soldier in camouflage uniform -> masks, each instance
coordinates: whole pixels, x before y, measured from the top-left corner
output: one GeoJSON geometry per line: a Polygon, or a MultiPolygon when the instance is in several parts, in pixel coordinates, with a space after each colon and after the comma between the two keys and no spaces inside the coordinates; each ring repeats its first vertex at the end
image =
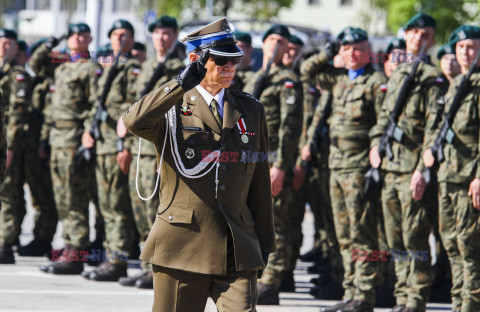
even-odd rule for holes
{"type": "MultiPolygon", "coordinates": [[[[117,67],[113,65],[107,67],[98,84],[97,96],[102,94],[110,71],[116,67],[117,72],[108,92],[105,105],[108,116],[105,122],[100,122],[100,130],[102,139],[95,142],[89,132],[84,132],[82,139],[82,145],[87,148],[92,148],[95,143],[96,157],[95,169],[100,210],[105,220],[105,239],[104,246],[109,257],[104,261],[93,271],[82,274],[85,278],[100,281],[116,281],[121,277],[127,276],[127,257],[133,248],[134,221],[129,193],[128,173],[132,158],[128,144],[122,147],[117,147],[118,136],[116,131],[118,118],[136,101],[135,83],[140,72],[140,65],[130,52],[134,42],[134,28],[127,20],[117,20],[108,33],[115,56],[121,54],[117,67]],[[121,52],[121,46],[124,39],[126,44],[121,52]]],[[[100,104],[98,100],[84,124],[84,128],[89,129],[100,104]]]]}
{"type": "Polygon", "coordinates": [[[330,191],[335,227],[345,270],[343,284],[345,291],[343,300],[334,307],[324,309],[323,311],[373,311],[377,271],[377,262],[364,259],[352,259],[356,249],[369,254],[378,249],[376,226],[377,207],[374,202],[368,202],[364,195],[364,175],[369,167],[368,159],[369,141],[368,132],[374,125],[384,97],[384,93],[380,86],[386,82],[385,75],[375,71],[369,63],[370,48],[366,32],[361,29],[348,27],[337,38],[341,45],[340,51],[347,69],[331,67],[328,62],[336,53],[331,48],[306,60],[302,65],[302,73],[306,78],[333,93],[332,114],[330,128],[330,144],[329,166],[331,170],[330,179],[330,191]]]}
{"type": "MultiPolygon", "coordinates": [[[[478,162],[480,135],[480,123],[478,114],[479,104],[478,96],[480,88],[480,64],[477,63],[470,80],[470,87],[466,91],[450,128],[455,134],[455,138],[443,147],[445,159],[439,166],[438,174],[439,222],[439,230],[451,264],[453,286],[451,290],[452,302],[452,311],[461,312],[480,311],[480,254],[478,250],[480,246],[480,173],[478,162]]],[[[459,27],[450,35],[449,42],[456,51],[456,57],[461,67],[461,74],[451,82],[448,92],[445,96],[445,114],[449,110],[462,78],[467,74],[473,61],[480,50],[480,28],[476,26],[464,26],[459,27]]],[[[439,132],[442,121],[426,133],[427,147],[432,146],[439,132]]],[[[427,149],[423,157],[426,166],[431,167],[435,161],[430,149],[427,149]]]]}
{"type": "MultiPolygon", "coordinates": [[[[156,150],[154,144],[146,140],[142,140],[141,147],[141,155],[139,160],[138,159],[139,137],[131,138],[133,142],[131,147],[133,159],[129,174],[130,194],[135,221],[137,229],[140,234],[140,246],[144,245],[155,218],[156,212],[159,205],[159,196],[158,191],[155,191],[157,166],[156,155],[156,150]],[[145,201],[141,199],[137,193],[136,183],[137,169],[137,160],[139,161],[138,182],[138,189],[142,197],[146,198],[152,195],[152,199],[145,201]]],[[[176,19],[172,17],[164,15],[149,25],[149,30],[152,34],[153,43],[154,47],[157,52],[156,57],[148,60],[142,65],[142,71],[138,78],[136,86],[137,98],[140,99],[143,91],[152,78],[154,71],[160,63],[164,64],[161,75],[156,82],[152,90],[156,89],[167,82],[173,79],[186,67],[175,51],[168,59],[165,59],[167,53],[173,45],[177,46],[178,31],[178,27],[176,19]]],[[[120,278],[119,283],[125,286],[135,286],[141,288],[153,288],[152,268],[150,264],[144,263],[142,265],[144,271],[141,275],[125,278],[120,278]]]]}
{"type": "Polygon", "coordinates": [[[269,59],[273,57],[272,66],[266,78],[266,86],[259,95],[259,101],[265,106],[269,137],[270,149],[276,156],[270,170],[274,210],[274,216],[277,251],[272,254],[267,266],[259,283],[259,289],[258,304],[279,304],[279,289],[284,273],[290,266],[289,262],[292,254],[292,243],[289,230],[291,214],[291,210],[295,207],[295,192],[292,187],[293,171],[297,155],[298,144],[301,131],[303,117],[302,92],[302,86],[297,75],[292,71],[284,67],[282,63],[283,54],[287,51],[290,34],[288,28],[283,25],[274,25],[263,35],[263,70],[259,70],[249,81],[243,91],[251,94],[266,67],[269,59]],[[273,55],[276,44],[280,44],[277,55],[273,55]]]}
{"type": "Polygon", "coordinates": [[[147,57],[147,54],[146,47],[144,43],[138,42],[136,41],[133,46],[132,51],[131,49],[132,56],[138,60],[141,64],[146,61],[147,57]]]}
{"type": "MultiPolygon", "coordinates": [[[[424,166],[421,159],[422,151],[425,150],[424,131],[434,125],[438,102],[443,102],[443,82],[440,71],[431,64],[428,57],[424,57],[418,68],[412,89],[409,92],[406,104],[397,124],[404,133],[405,138],[402,144],[395,141],[392,144],[393,160],[383,159],[382,168],[386,171],[381,195],[384,220],[388,244],[395,261],[395,270],[397,279],[394,292],[397,304],[392,311],[425,311],[432,281],[431,272],[430,257],[418,256],[418,253],[429,253],[428,237],[432,228],[430,212],[433,208],[433,196],[422,196],[426,186],[422,173],[424,166]]],[[[394,107],[406,75],[410,74],[413,62],[420,52],[423,45],[426,44],[426,50],[434,44],[435,20],[430,16],[420,12],[405,25],[405,36],[407,51],[407,61],[399,66],[394,72],[388,83],[388,91],[376,126],[371,133],[372,138],[370,156],[371,166],[378,168],[381,162],[378,150],[379,141],[385,130],[390,114],[394,107]]]]}
{"type": "Polygon", "coordinates": [[[440,62],[440,67],[442,71],[444,79],[450,83],[461,73],[461,69],[459,64],[456,58],[455,51],[455,46],[452,46],[449,42],[441,47],[437,53],[437,58],[440,62]]]}
{"type": "MultiPolygon", "coordinates": [[[[55,84],[50,86],[50,95],[51,99],[42,129],[41,137],[42,141],[40,155],[46,155],[45,147],[49,144],[51,148],[50,166],[54,191],[54,195],[59,217],[63,225],[63,236],[65,243],[65,249],[68,254],[49,265],[41,267],[41,271],[57,274],[80,274],[83,270],[83,261],[71,261],[70,257],[73,253],[85,250],[89,243],[89,202],[88,189],[93,177],[93,168],[89,166],[82,166],[76,163],[75,156],[76,150],[80,146],[81,136],[84,131],[84,122],[91,109],[96,98],[97,81],[102,72],[100,65],[90,60],[88,51],[88,47],[92,39],[88,25],[81,23],[69,25],[67,45],[70,50],[70,59],[59,66],[55,69],[55,84]]],[[[38,52],[47,54],[51,51],[51,47],[43,45],[38,52]]]]}
{"type": "Polygon", "coordinates": [[[250,80],[254,73],[251,65],[252,61],[251,57],[253,52],[252,41],[252,36],[248,33],[239,31],[235,31],[234,35],[237,41],[237,46],[241,49],[244,54],[241,63],[237,67],[234,78],[229,89],[234,90],[242,91],[246,84],[250,80]]]}
{"type": "Polygon", "coordinates": [[[6,114],[7,162],[6,176],[0,191],[0,199],[2,203],[2,210],[0,214],[0,263],[15,263],[12,246],[19,237],[22,222],[26,212],[23,187],[25,180],[25,152],[33,152],[24,150],[25,140],[25,133],[28,128],[28,112],[30,101],[32,79],[25,71],[23,67],[16,65],[14,60],[17,49],[17,35],[14,31],[6,29],[0,29],[0,57],[2,62],[8,62],[2,68],[0,83],[0,88],[2,92],[2,105],[6,114]]]}

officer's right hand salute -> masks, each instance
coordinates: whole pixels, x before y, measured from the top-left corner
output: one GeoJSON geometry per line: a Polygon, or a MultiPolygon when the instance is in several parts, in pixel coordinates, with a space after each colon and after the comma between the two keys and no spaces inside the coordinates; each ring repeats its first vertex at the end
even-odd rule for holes
{"type": "Polygon", "coordinates": [[[209,58],[210,54],[210,50],[207,49],[199,58],[188,65],[183,72],[178,75],[176,79],[178,83],[182,88],[186,92],[190,90],[200,83],[204,78],[206,74],[207,70],[205,69],[205,65],[209,58]]]}

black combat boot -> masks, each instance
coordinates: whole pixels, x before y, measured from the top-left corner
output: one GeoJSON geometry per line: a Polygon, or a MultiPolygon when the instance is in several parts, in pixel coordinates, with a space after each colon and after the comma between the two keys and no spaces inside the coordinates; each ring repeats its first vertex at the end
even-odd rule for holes
{"type": "Polygon", "coordinates": [[[40,266],[40,270],[47,273],[62,275],[77,275],[82,273],[83,269],[83,262],[78,260],[81,258],[79,251],[79,249],[72,245],[67,244],[61,255],[58,259],[54,259],[49,265],[44,266],[40,266]]]}
{"type": "Polygon", "coordinates": [[[42,257],[51,253],[52,247],[50,243],[37,239],[33,239],[30,243],[24,246],[20,246],[19,251],[19,255],[24,256],[38,257],[42,257]]]}
{"type": "Polygon", "coordinates": [[[270,285],[259,283],[258,284],[258,297],[257,304],[260,305],[279,305],[279,290],[274,287],[270,285]]]}
{"type": "Polygon", "coordinates": [[[128,277],[121,277],[118,281],[122,286],[126,286],[131,287],[135,286],[137,280],[149,273],[146,271],[141,272],[143,273],[134,276],[128,277]]]}
{"type": "Polygon", "coordinates": [[[4,244],[0,244],[0,264],[14,264],[15,262],[14,254],[13,253],[12,246],[10,245],[4,244]]]}
{"type": "Polygon", "coordinates": [[[329,307],[325,307],[320,310],[322,312],[337,312],[337,311],[342,309],[348,305],[353,300],[344,299],[343,300],[339,302],[335,305],[329,307]]]}
{"type": "Polygon", "coordinates": [[[136,280],[135,287],[143,289],[153,289],[153,273],[152,271],[148,271],[146,275],[143,276],[136,280]]]}
{"type": "Polygon", "coordinates": [[[287,271],[283,276],[281,284],[279,290],[281,292],[295,292],[295,284],[294,275],[293,271],[287,271]]]}
{"type": "Polygon", "coordinates": [[[340,310],[340,311],[345,312],[372,312],[374,311],[374,307],[373,303],[369,303],[364,301],[358,300],[352,300],[348,305],[341,309],[340,310]]]}
{"type": "Polygon", "coordinates": [[[106,261],[100,264],[97,268],[90,272],[89,279],[97,281],[118,281],[122,277],[127,277],[127,263],[114,263],[106,261]]]}

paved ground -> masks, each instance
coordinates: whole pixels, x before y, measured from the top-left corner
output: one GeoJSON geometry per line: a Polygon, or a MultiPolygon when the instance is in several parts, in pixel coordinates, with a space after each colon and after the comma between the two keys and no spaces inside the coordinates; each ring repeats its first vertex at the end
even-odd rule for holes
{"type": "MultiPolygon", "coordinates": [[[[0,265],[0,312],[9,311],[33,311],[37,312],[54,311],[150,311],[153,300],[153,292],[149,290],[143,290],[123,287],[116,283],[110,282],[99,283],[86,280],[79,276],[59,276],[42,273],[38,270],[38,266],[48,262],[47,258],[17,257],[17,263],[13,265],[0,265]]],[[[258,306],[258,312],[284,312],[288,311],[303,312],[318,312],[320,307],[334,304],[335,302],[315,300],[308,292],[312,286],[309,282],[313,276],[305,272],[309,264],[299,262],[295,273],[295,277],[297,289],[297,293],[281,293],[280,306],[258,306]]],[[[313,233],[313,216],[308,210],[303,226],[305,237],[302,252],[311,248],[313,233]]],[[[22,228],[21,243],[26,245],[32,238],[33,219],[34,213],[29,204],[28,214],[22,228]]],[[[428,311],[451,311],[450,305],[440,304],[430,304],[428,311]]],[[[139,271],[139,263],[132,260],[129,264],[129,275],[139,271]]],[[[54,241],[53,248],[61,248],[63,243],[61,237],[57,234],[54,241]]],[[[210,299],[204,312],[215,312],[216,308],[210,299]]],[[[375,309],[376,312],[390,311],[388,309],[375,309]]]]}

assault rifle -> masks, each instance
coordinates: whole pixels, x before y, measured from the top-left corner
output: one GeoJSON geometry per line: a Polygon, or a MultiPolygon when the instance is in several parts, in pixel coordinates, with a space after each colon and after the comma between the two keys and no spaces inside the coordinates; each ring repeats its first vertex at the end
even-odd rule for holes
{"type": "MultiPolygon", "coordinates": [[[[479,51],[474,61],[470,65],[467,75],[463,76],[452,101],[452,103],[446,115],[440,131],[431,148],[432,154],[438,164],[442,163],[444,159],[443,149],[446,143],[451,144],[455,138],[455,134],[452,127],[455,116],[462,103],[462,101],[466,95],[470,91],[471,83],[470,78],[477,66],[480,56],[480,51],[479,51]]],[[[427,184],[431,181],[432,175],[432,167],[426,167],[423,173],[424,178],[427,184]]]]}

